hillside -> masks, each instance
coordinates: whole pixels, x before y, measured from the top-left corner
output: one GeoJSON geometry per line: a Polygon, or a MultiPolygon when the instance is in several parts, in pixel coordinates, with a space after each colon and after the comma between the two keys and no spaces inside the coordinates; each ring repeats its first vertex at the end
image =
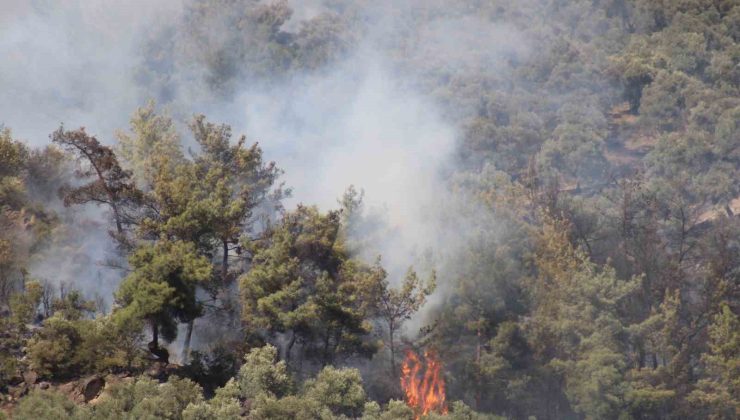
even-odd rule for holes
{"type": "Polygon", "coordinates": [[[8,0],[0,20],[0,87],[0,202],[0,418],[27,419],[539,419],[731,419],[740,418],[740,3],[729,0],[303,0],[206,0],[29,2],[8,0]]]}

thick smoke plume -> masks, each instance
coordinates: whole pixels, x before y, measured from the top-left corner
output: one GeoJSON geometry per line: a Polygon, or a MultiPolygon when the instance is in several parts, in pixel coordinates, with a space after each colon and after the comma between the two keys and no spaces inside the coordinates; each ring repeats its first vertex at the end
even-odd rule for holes
{"type": "MultiPolygon", "coordinates": [[[[438,255],[451,254],[466,233],[464,217],[458,210],[466,205],[450,194],[446,182],[454,165],[458,129],[439,100],[443,93],[426,91],[421,75],[443,62],[463,73],[483,67],[495,72],[500,61],[527,54],[526,41],[511,27],[490,23],[461,12],[436,19],[414,20],[415,13],[432,13],[446,5],[438,2],[407,1],[349,2],[343,7],[356,9],[343,51],[317,69],[295,70],[282,77],[259,77],[249,69],[230,73],[223,92],[213,86],[213,71],[194,58],[193,52],[224,51],[228,63],[233,33],[227,19],[247,2],[224,1],[221,16],[214,16],[202,30],[209,45],[196,45],[182,32],[184,18],[194,3],[174,0],[151,2],[146,1],[80,0],[66,2],[5,0],[0,24],[0,51],[7,59],[0,63],[0,83],[5,93],[0,99],[0,121],[14,130],[15,135],[34,145],[46,144],[48,135],[60,122],[71,128],[83,125],[105,142],[112,143],[114,129],[125,128],[132,111],[151,97],[170,109],[181,127],[193,113],[204,113],[213,121],[225,122],[263,146],[266,156],[285,170],[285,183],[294,190],[288,207],[300,202],[333,209],[348,185],[363,190],[366,208],[386,222],[384,234],[361,251],[369,261],[380,253],[392,279],[396,279],[428,249],[438,255]],[[152,67],[170,68],[166,81],[151,78],[152,67]],[[151,51],[170,51],[163,58],[151,51]]],[[[101,270],[79,270],[50,258],[36,265],[34,275],[74,283],[84,290],[110,297],[116,281],[100,281],[101,270]]],[[[335,1],[290,1],[291,17],[280,29],[288,34],[298,33],[309,22],[331,15],[335,1]]],[[[86,238],[81,251],[99,262],[105,260],[104,250],[110,250],[103,222],[80,217],[82,223],[94,224],[96,233],[86,238]]],[[[258,2],[285,7],[283,2],[258,2]]],[[[371,232],[354,232],[361,237],[371,232]]]]}

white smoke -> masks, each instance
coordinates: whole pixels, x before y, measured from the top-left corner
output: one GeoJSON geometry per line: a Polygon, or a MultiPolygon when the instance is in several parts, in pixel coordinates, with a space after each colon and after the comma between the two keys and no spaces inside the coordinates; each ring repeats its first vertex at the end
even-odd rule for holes
{"type": "Polygon", "coordinates": [[[148,31],[159,23],[175,19],[180,9],[180,1],[114,0],[1,0],[0,5],[0,81],[0,122],[11,128],[16,136],[35,145],[48,144],[48,135],[62,123],[71,128],[84,126],[101,137],[101,141],[112,138],[113,129],[125,126],[132,112],[146,97],[146,92],[141,92],[135,82],[135,71],[141,60],[141,42],[148,31]]]}
{"type": "Polygon", "coordinates": [[[238,96],[234,109],[244,112],[234,120],[244,123],[244,131],[263,146],[267,155],[286,170],[285,180],[294,190],[293,203],[317,204],[324,210],[337,208],[337,200],[349,185],[364,189],[367,207],[384,212],[392,226],[400,230],[401,235],[395,235],[393,247],[389,245],[376,251],[382,253],[386,264],[408,267],[411,262],[405,252],[399,254],[400,249],[431,242],[433,222],[428,211],[440,197],[443,187],[442,170],[452,154],[455,143],[455,129],[442,122],[439,109],[418,94],[404,90],[378,58],[352,58],[334,71],[319,77],[308,77],[278,89],[262,93],[245,92],[238,96]]]}
{"type": "MultiPolygon", "coordinates": [[[[459,132],[436,101],[439,92],[426,92],[420,76],[434,68],[447,68],[452,75],[485,68],[494,73],[503,59],[527,54],[526,43],[516,30],[450,7],[448,14],[447,2],[407,0],[367,2],[359,0],[343,6],[357,9],[362,28],[353,28],[360,39],[349,54],[321,71],[298,74],[279,84],[243,79],[228,100],[203,95],[204,86],[193,81],[198,72],[171,75],[176,93],[169,104],[181,124],[193,113],[205,113],[211,121],[230,123],[235,131],[261,143],[267,157],[285,170],[285,181],[294,191],[289,207],[299,202],[318,205],[323,209],[337,208],[337,200],[350,184],[364,190],[366,206],[385,215],[391,233],[367,252],[367,257],[380,253],[389,272],[396,280],[427,248],[446,252],[461,239],[450,232],[464,232],[462,222],[445,210],[451,199],[446,185],[459,132]],[[436,13],[438,18],[416,18],[436,13]]],[[[145,57],[146,42],[181,22],[185,0],[70,0],[63,2],[48,0],[2,0],[0,18],[0,77],[0,122],[12,128],[16,136],[38,146],[48,143],[48,134],[62,123],[71,129],[82,125],[104,142],[112,142],[114,129],[127,127],[131,113],[152,95],[136,79],[145,57]]],[[[331,9],[336,1],[290,1],[295,13],[282,30],[297,31],[303,22],[331,9]]],[[[45,263],[36,267],[39,275],[64,275],[87,291],[99,284],[88,272],[53,270],[45,263]]],[[[111,249],[102,227],[86,241],[93,258],[104,258],[91,250],[111,249]]],[[[217,32],[235,29],[214,24],[214,39],[220,39],[217,32]]],[[[115,286],[106,280],[106,291],[115,286]]]]}

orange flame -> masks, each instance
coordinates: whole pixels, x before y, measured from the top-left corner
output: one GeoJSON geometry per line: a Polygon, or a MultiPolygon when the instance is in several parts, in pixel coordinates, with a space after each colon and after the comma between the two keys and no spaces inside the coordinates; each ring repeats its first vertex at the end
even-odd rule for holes
{"type": "Polygon", "coordinates": [[[444,414],[448,413],[446,402],[444,378],[440,375],[441,364],[434,353],[428,351],[423,354],[426,362],[426,368],[420,378],[423,364],[418,355],[411,350],[407,350],[401,369],[402,375],[400,379],[407,403],[414,411],[416,419],[433,411],[444,414]]]}

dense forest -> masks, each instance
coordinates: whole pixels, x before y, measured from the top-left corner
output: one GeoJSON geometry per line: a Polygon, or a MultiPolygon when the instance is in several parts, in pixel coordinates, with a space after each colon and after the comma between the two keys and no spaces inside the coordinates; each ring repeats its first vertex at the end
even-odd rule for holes
{"type": "Polygon", "coordinates": [[[602,419],[735,419],[740,417],[740,3],[732,0],[166,0],[156,7],[143,2],[72,1],[66,9],[52,1],[7,1],[9,13],[0,19],[0,84],[7,98],[0,100],[0,418],[27,419],[602,419]]]}

